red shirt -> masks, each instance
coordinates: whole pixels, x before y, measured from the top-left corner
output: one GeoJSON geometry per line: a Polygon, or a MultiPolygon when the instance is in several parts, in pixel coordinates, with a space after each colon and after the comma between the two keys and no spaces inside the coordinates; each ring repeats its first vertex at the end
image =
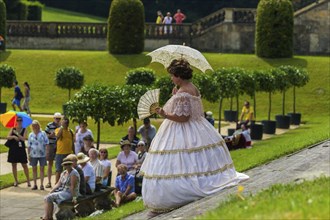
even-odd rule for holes
{"type": "Polygon", "coordinates": [[[184,20],[186,16],[182,13],[180,12],[181,13],[177,13],[174,15],[174,19],[175,19],[177,24],[181,24],[183,20],[184,20]]]}

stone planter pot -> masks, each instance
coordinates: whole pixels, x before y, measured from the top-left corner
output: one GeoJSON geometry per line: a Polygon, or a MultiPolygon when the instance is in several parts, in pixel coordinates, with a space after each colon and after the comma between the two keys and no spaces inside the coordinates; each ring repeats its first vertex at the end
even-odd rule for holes
{"type": "Polygon", "coordinates": [[[269,120],[264,120],[262,121],[263,129],[263,133],[268,134],[275,134],[276,130],[276,121],[271,121],[273,120],[267,121],[269,120]]]}
{"type": "Polygon", "coordinates": [[[263,125],[261,124],[251,124],[250,129],[250,133],[252,141],[253,140],[262,140],[263,134],[263,125]]]}
{"type": "Polygon", "coordinates": [[[301,121],[301,113],[288,113],[289,116],[291,116],[291,124],[294,125],[300,125],[301,121]]]}
{"type": "Polygon", "coordinates": [[[290,121],[291,117],[286,115],[277,115],[275,116],[276,122],[276,126],[277,128],[288,129],[290,128],[290,121]]]}
{"type": "Polygon", "coordinates": [[[233,134],[236,130],[237,129],[229,128],[227,129],[228,133],[228,136],[234,135],[233,134]]]}
{"type": "Polygon", "coordinates": [[[225,110],[224,111],[224,120],[226,121],[233,122],[237,121],[237,111],[225,110]]]}
{"type": "Polygon", "coordinates": [[[0,103],[0,114],[5,113],[6,112],[7,104],[8,103],[0,103]]]}

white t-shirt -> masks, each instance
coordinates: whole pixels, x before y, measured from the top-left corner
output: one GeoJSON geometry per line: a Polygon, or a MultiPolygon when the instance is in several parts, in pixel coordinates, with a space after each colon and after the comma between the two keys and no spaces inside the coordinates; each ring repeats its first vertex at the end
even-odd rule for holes
{"type": "Polygon", "coordinates": [[[111,170],[111,163],[108,159],[104,159],[106,160],[100,160],[101,163],[104,168],[104,169],[108,167],[110,168],[109,170],[111,170]]]}
{"type": "Polygon", "coordinates": [[[81,150],[84,145],[83,138],[88,135],[91,135],[93,137],[92,131],[89,129],[85,130],[87,131],[83,133],[80,132],[80,130],[79,128],[77,134],[76,132],[75,148],[75,152],[76,156],[80,151],[81,153],[81,150]]]}
{"type": "Polygon", "coordinates": [[[89,178],[88,182],[87,182],[89,185],[93,193],[95,190],[96,178],[94,170],[91,164],[88,162],[83,168],[80,166],[82,169],[84,173],[85,178],[87,175],[89,178]]]}

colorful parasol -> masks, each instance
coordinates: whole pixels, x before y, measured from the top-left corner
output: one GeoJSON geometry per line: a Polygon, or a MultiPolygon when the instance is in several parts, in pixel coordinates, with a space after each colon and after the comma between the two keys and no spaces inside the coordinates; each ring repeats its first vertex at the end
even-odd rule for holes
{"type": "Polygon", "coordinates": [[[9,111],[5,113],[0,115],[0,121],[3,125],[4,127],[8,128],[12,128],[16,126],[16,119],[19,118],[17,117],[22,118],[22,127],[25,128],[31,124],[32,124],[32,120],[29,115],[24,112],[21,112],[9,111]]]}

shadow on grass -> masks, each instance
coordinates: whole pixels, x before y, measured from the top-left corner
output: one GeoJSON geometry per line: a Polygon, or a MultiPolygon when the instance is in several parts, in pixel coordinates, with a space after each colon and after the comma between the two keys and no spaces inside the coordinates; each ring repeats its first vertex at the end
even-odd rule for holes
{"type": "Polygon", "coordinates": [[[121,64],[129,68],[133,68],[144,67],[150,64],[151,60],[152,59],[144,54],[137,54],[135,55],[113,55],[114,58],[121,64]]]}
{"type": "Polygon", "coordinates": [[[292,65],[297,66],[302,68],[306,68],[308,63],[306,59],[295,57],[291,58],[273,58],[275,59],[267,58],[260,58],[265,62],[269,64],[269,65],[273,67],[277,67],[281,65],[292,65]]]}
{"type": "Polygon", "coordinates": [[[4,51],[6,52],[1,51],[0,54],[0,62],[6,61],[11,54],[11,51],[4,51]]]}

